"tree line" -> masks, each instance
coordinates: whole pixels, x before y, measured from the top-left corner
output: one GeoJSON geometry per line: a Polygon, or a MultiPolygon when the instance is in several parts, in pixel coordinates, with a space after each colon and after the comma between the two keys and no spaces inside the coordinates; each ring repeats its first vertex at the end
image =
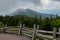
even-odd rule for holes
{"type": "Polygon", "coordinates": [[[41,14],[39,18],[37,16],[33,17],[23,16],[24,15],[16,16],[6,16],[8,15],[4,16],[1,15],[0,18],[0,27],[2,27],[2,25],[6,25],[7,23],[7,26],[19,26],[21,24],[25,24],[25,26],[29,27],[33,27],[34,24],[39,25],[40,25],[40,29],[47,30],[52,30],[53,28],[54,27],[58,27],[56,28],[60,27],[60,17],[56,15],[56,18],[53,18],[51,15],[50,18],[47,17],[43,19],[41,16],[41,14]]]}

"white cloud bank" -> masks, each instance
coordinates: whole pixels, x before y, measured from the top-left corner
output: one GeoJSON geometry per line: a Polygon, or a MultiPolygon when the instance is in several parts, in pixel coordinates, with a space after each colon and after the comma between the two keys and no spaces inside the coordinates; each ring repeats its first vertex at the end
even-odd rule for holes
{"type": "Polygon", "coordinates": [[[40,10],[49,10],[56,9],[60,9],[60,0],[0,0],[0,14],[6,14],[11,12],[15,10],[15,9],[22,8],[26,8],[24,9],[28,8],[39,11],[40,10]]]}

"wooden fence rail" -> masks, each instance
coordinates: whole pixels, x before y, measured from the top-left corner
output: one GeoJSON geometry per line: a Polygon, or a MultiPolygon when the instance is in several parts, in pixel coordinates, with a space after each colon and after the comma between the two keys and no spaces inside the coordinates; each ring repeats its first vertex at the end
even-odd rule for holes
{"type": "MultiPolygon", "coordinates": [[[[25,24],[20,24],[20,28],[17,29],[16,30],[19,30],[18,33],[17,33],[18,35],[25,35],[28,36],[32,38],[32,40],[36,40],[37,37],[39,38],[42,37],[42,38],[46,38],[46,39],[52,39],[52,40],[60,40],[60,28],[59,28],[59,32],[58,33],[56,28],[53,28],[53,31],[45,31],[45,30],[39,30],[39,25],[36,25],[34,24],[34,27],[32,28],[25,27],[25,24]],[[49,35],[50,33],[51,35],[49,35]],[[56,35],[58,35],[58,37],[56,35]]],[[[1,28],[2,29],[2,28],[1,28]]],[[[8,30],[9,30],[9,29],[8,30]]],[[[14,29],[15,30],[15,29],[14,29]]]]}
{"type": "Polygon", "coordinates": [[[56,40],[60,40],[60,29],[59,27],[59,32],[55,31],[58,29],[54,28],[53,27],[53,31],[51,31],[39,30],[39,25],[35,25],[34,23],[34,26],[33,30],[27,29],[29,28],[24,28],[25,26],[20,29],[22,29],[21,32],[24,31],[25,31],[25,32],[24,36],[26,33],[27,32],[31,33],[26,35],[29,36],[33,39],[31,40],[36,40],[37,37],[40,37],[49,39],[56,40]],[[41,34],[43,33],[52,34],[52,35],[41,34]],[[59,35],[57,38],[56,35],[59,35]],[[29,34],[33,33],[32,34],[32,35],[29,34]]]}

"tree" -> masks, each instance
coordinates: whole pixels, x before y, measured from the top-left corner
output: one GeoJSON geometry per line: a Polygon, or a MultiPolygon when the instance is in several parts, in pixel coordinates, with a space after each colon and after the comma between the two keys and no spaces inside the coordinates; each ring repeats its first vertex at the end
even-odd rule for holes
{"type": "Polygon", "coordinates": [[[40,26],[39,29],[42,29],[43,23],[42,17],[41,14],[38,22],[40,26]]]}
{"type": "Polygon", "coordinates": [[[52,26],[57,28],[60,27],[60,19],[56,19],[58,20],[52,21],[52,26]]]}
{"type": "Polygon", "coordinates": [[[34,24],[38,25],[36,24],[38,24],[38,18],[36,14],[35,16],[34,20],[34,24]]]}
{"type": "Polygon", "coordinates": [[[51,23],[49,18],[45,18],[44,22],[43,23],[42,29],[45,30],[51,30],[51,23]]]}

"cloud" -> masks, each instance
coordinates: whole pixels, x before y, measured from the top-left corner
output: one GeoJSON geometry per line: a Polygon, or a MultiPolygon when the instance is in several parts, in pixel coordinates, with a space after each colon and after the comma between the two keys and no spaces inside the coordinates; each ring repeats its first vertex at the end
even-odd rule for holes
{"type": "Polygon", "coordinates": [[[60,0],[51,0],[54,1],[60,1],[60,0]]]}
{"type": "Polygon", "coordinates": [[[56,9],[60,9],[60,0],[0,0],[0,14],[4,14],[4,15],[13,11],[19,8],[26,8],[24,9],[28,8],[39,11],[40,10],[49,10],[56,9]]]}
{"type": "Polygon", "coordinates": [[[39,9],[60,9],[60,0],[40,0],[40,2],[39,6],[40,4],[39,9]]]}
{"type": "Polygon", "coordinates": [[[40,0],[32,0],[33,2],[36,6],[40,6],[41,2],[40,4],[40,0]]]}
{"type": "Polygon", "coordinates": [[[15,3],[17,3],[13,0],[0,0],[0,13],[2,14],[9,13],[7,12],[11,11],[11,9],[15,8],[15,3]]]}

